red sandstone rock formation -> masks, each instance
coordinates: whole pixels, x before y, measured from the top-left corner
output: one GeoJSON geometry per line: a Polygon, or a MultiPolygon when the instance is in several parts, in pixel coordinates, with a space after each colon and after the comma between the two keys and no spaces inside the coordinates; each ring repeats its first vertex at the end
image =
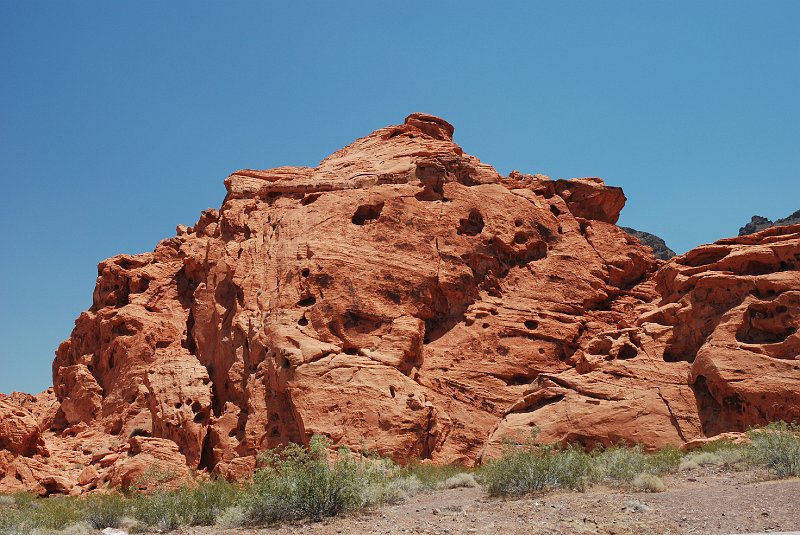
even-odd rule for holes
{"type": "Polygon", "coordinates": [[[177,235],[158,244],[153,253],[117,256],[100,263],[93,307],[78,318],[72,336],[58,348],[53,368],[55,390],[37,396],[0,397],[0,490],[38,487],[39,493],[77,493],[100,486],[141,484],[149,468],[177,472],[199,468],[238,478],[253,471],[257,451],[320,433],[357,449],[364,443],[398,459],[414,457],[471,464],[495,453],[503,437],[528,434],[537,425],[541,440],[607,444],[622,440],[653,446],[683,443],[775,419],[799,419],[800,226],[778,228],[701,247],[665,264],[615,225],[626,197],[597,178],[556,180],[514,172],[506,179],[452,142],[453,126],[434,116],[413,113],[402,125],[381,129],[324,159],[318,167],[239,171],[226,179],[227,196],[220,210],[205,210],[194,227],[179,226],[177,235]]]}

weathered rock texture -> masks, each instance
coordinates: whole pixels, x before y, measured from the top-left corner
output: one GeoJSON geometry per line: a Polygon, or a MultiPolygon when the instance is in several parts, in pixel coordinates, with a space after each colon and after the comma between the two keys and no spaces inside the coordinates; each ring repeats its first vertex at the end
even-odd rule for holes
{"type": "Polygon", "coordinates": [[[783,226],[800,224],[800,209],[792,214],[784,218],[779,219],[774,222],[762,216],[754,215],[749,223],[739,229],[739,236],[748,235],[773,226],[783,226]]]}
{"type": "Polygon", "coordinates": [[[669,260],[676,256],[676,254],[672,249],[668,247],[663,239],[653,234],[644,231],[640,231],[629,227],[621,227],[624,231],[640,240],[641,243],[651,248],[655,257],[662,260],[669,260]]]}
{"type": "Polygon", "coordinates": [[[453,127],[437,117],[414,113],[401,125],[381,129],[324,159],[318,167],[239,171],[226,179],[227,195],[220,210],[206,210],[193,227],[178,226],[177,236],[160,242],[153,253],[117,256],[100,263],[93,307],[79,316],[71,337],[58,348],[53,367],[55,389],[35,397],[20,395],[0,399],[0,490],[39,487],[39,493],[80,492],[104,485],[147,485],[147,474],[200,468],[236,478],[252,472],[257,451],[320,433],[357,449],[364,444],[396,459],[417,458],[473,464],[495,453],[504,436],[526,435],[537,425],[542,440],[609,444],[623,439],[653,447],[681,443],[775,419],[800,418],[800,335],[800,226],[782,227],[698,248],[665,264],[615,224],[626,197],[597,178],[558,180],[515,172],[505,178],[452,142],[453,127]]]}

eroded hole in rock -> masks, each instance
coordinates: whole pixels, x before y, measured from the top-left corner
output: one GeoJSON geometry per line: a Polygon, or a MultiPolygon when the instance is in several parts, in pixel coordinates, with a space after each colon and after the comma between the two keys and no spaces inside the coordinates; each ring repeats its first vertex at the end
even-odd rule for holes
{"type": "Polygon", "coordinates": [[[358,207],[351,219],[352,223],[358,225],[364,225],[366,222],[376,220],[380,217],[385,202],[380,201],[380,202],[373,204],[362,205],[358,207]]]}
{"type": "Polygon", "coordinates": [[[749,292],[750,294],[760,299],[766,299],[771,298],[777,295],[777,292],[773,289],[765,290],[757,288],[749,292]]]}
{"type": "Polygon", "coordinates": [[[304,196],[300,202],[302,206],[308,205],[314,202],[319,199],[319,197],[323,194],[319,193],[312,193],[314,194],[309,194],[304,196]]]}
{"type": "Polygon", "coordinates": [[[207,415],[204,411],[200,411],[202,412],[199,412],[194,416],[193,421],[196,423],[203,423],[206,421],[207,415]]]}
{"type": "Polygon", "coordinates": [[[515,225],[515,227],[519,227],[523,225],[523,220],[519,219],[515,219],[514,223],[515,225]]]}
{"type": "Polygon", "coordinates": [[[534,412],[548,405],[559,402],[565,398],[565,394],[557,394],[552,397],[541,399],[534,403],[528,406],[521,410],[514,412],[521,413],[527,413],[534,412]]]}
{"type": "Polygon", "coordinates": [[[557,239],[551,230],[547,227],[537,222],[535,225],[534,225],[539,234],[547,243],[551,243],[557,240],[557,239]]]}
{"type": "Polygon", "coordinates": [[[400,304],[401,302],[401,298],[400,294],[394,291],[390,290],[386,290],[383,292],[387,299],[396,304],[400,304]]]}
{"type": "Polygon", "coordinates": [[[516,374],[505,380],[505,381],[508,386],[512,386],[525,385],[530,383],[531,379],[525,375],[521,374],[516,374]]]}
{"type": "Polygon", "coordinates": [[[307,278],[310,274],[310,269],[308,268],[303,268],[301,271],[301,275],[303,278],[307,278]]]}
{"type": "Polygon", "coordinates": [[[530,330],[534,330],[538,328],[539,324],[538,321],[534,320],[525,320],[524,323],[525,327],[530,330]]]}
{"type": "Polygon", "coordinates": [[[165,348],[169,347],[170,343],[169,341],[159,341],[157,342],[156,342],[155,346],[158,350],[160,348],[165,348]]]}
{"type": "Polygon", "coordinates": [[[145,278],[140,278],[136,279],[132,279],[129,284],[130,288],[129,294],[136,294],[143,293],[149,288],[150,280],[145,278]]]}
{"type": "Polygon", "coordinates": [[[315,304],[317,299],[313,296],[309,296],[304,298],[303,298],[299,301],[298,302],[298,306],[303,307],[309,307],[315,304]]]}
{"type": "Polygon", "coordinates": [[[395,398],[396,396],[396,391],[395,387],[390,385],[389,388],[390,394],[392,398],[395,398]]]}
{"type": "Polygon", "coordinates": [[[663,353],[662,357],[665,362],[679,362],[683,361],[688,362],[694,362],[694,356],[690,356],[678,353],[670,344],[665,349],[663,353]]]}
{"type": "Polygon", "coordinates": [[[298,320],[298,325],[303,326],[307,326],[309,322],[307,318],[304,316],[298,320]]]}
{"type": "Polygon", "coordinates": [[[523,232],[517,232],[514,237],[514,241],[515,243],[520,245],[525,243],[528,241],[528,237],[527,233],[523,232]]]}
{"type": "Polygon", "coordinates": [[[561,213],[561,212],[555,205],[551,205],[550,208],[551,213],[555,216],[558,217],[561,213]]]}
{"type": "Polygon", "coordinates": [[[193,330],[195,323],[193,312],[194,311],[190,310],[187,318],[186,325],[186,331],[184,335],[185,336],[181,341],[181,346],[186,349],[192,354],[196,354],[197,351],[196,344],[194,337],[193,330]]]}
{"type": "Polygon", "coordinates": [[[345,330],[361,334],[368,334],[373,333],[382,327],[384,322],[380,319],[363,316],[353,311],[348,311],[344,314],[343,321],[343,326],[345,330]]]}
{"type": "Polygon", "coordinates": [[[722,404],[723,408],[734,412],[738,414],[744,414],[745,410],[745,406],[744,402],[738,394],[735,394],[724,397],[722,404]]]}
{"type": "Polygon", "coordinates": [[[481,233],[485,225],[482,214],[476,209],[471,209],[466,218],[460,219],[457,234],[462,235],[474,236],[481,233]]]}
{"type": "Polygon", "coordinates": [[[120,323],[113,327],[112,331],[115,336],[130,336],[136,333],[136,331],[128,326],[124,323],[120,323]]]}
{"type": "Polygon", "coordinates": [[[638,354],[636,347],[629,343],[625,343],[619,350],[617,357],[619,359],[630,359],[636,357],[638,354]]]}
{"type": "Polygon", "coordinates": [[[792,324],[788,314],[788,307],[781,305],[775,305],[771,303],[757,303],[749,306],[746,312],[743,325],[737,330],[736,337],[739,342],[755,344],[769,344],[780,343],[797,332],[797,328],[792,324]]]}
{"type": "Polygon", "coordinates": [[[711,246],[694,250],[686,254],[684,258],[680,258],[676,261],[680,264],[692,267],[699,267],[711,264],[719,261],[726,257],[731,251],[726,247],[714,247],[711,246]]]}
{"type": "Polygon", "coordinates": [[[749,261],[744,265],[741,273],[745,275],[763,275],[771,273],[776,270],[770,265],[762,262],[754,261],[749,261]]]}
{"type": "Polygon", "coordinates": [[[343,349],[343,352],[348,355],[358,355],[358,348],[352,347],[347,347],[343,349]]]}

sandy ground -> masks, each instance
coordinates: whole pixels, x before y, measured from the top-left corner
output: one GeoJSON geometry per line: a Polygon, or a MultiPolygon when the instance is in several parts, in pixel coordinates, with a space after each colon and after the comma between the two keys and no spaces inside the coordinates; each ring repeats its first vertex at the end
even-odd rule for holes
{"type": "Polygon", "coordinates": [[[701,468],[665,479],[667,491],[660,493],[638,493],[595,487],[583,493],[550,493],[510,499],[489,498],[480,488],[456,489],[419,494],[402,503],[359,514],[330,519],[322,522],[290,524],[267,528],[250,529],[190,528],[177,533],[184,535],[220,535],[357,534],[617,534],[727,534],[800,531],[800,479],[766,481],[764,473],[754,471],[725,472],[712,468],[701,468]]]}

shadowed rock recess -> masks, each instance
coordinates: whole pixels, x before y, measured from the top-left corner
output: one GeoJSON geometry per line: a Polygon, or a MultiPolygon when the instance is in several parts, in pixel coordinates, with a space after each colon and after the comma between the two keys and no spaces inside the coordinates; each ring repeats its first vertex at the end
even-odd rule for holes
{"type": "Polygon", "coordinates": [[[597,178],[557,180],[514,172],[505,178],[452,142],[453,127],[441,118],[414,113],[401,125],[381,129],[332,154],[316,166],[237,171],[225,180],[227,194],[220,210],[205,210],[193,227],[178,226],[176,236],[160,242],[152,253],[116,256],[100,263],[92,307],[80,315],[70,338],[59,346],[53,366],[54,388],[36,396],[18,393],[0,398],[0,491],[35,489],[42,494],[78,493],[109,484],[146,486],[146,473],[154,467],[174,475],[201,468],[233,479],[253,472],[256,452],[291,441],[305,442],[316,432],[357,450],[364,445],[399,460],[416,458],[473,465],[497,453],[505,436],[529,436],[532,425],[541,428],[540,441],[572,441],[588,446],[625,441],[658,448],[778,419],[800,419],[800,225],[780,227],[699,247],[666,263],[615,224],[626,197],[597,178]]]}

